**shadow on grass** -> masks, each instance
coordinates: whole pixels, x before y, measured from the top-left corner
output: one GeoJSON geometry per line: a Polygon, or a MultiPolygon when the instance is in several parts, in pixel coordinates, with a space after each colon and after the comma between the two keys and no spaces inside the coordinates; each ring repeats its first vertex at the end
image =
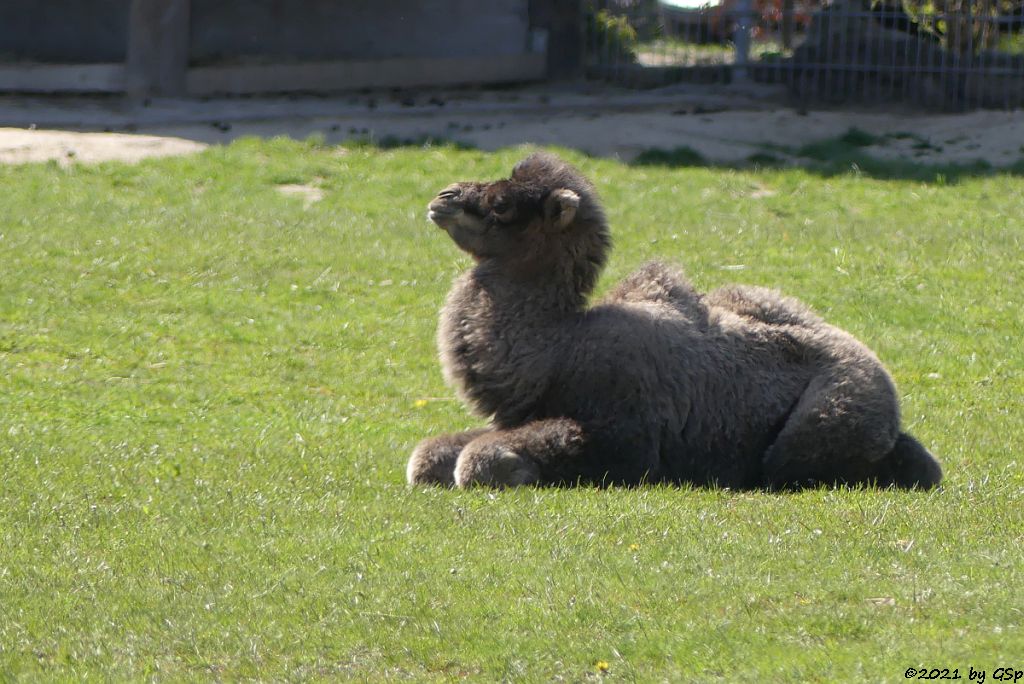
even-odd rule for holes
{"type": "MultiPolygon", "coordinates": [[[[799,168],[824,177],[858,174],[881,180],[907,180],[936,184],[954,184],[965,179],[1003,175],[1024,176],[1024,157],[1009,166],[996,166],[982,160],[966,163],[937,164],[913,159],[879,159],[870,153],[869,148],[898,141],[910,154],[942,151],[922,137],[912,133],[893,133],[878,137],[853,127],[843,135],[797,147],[768,144],[761,145],[759,150],[742,161],[725,163],[708,160],[695,150],[686,146],[669,149],[648,149],[629,162],[630,166],[675,168],[692,167],[743,170],[799,168]]],[[[380,149],[446,147],[462,150],[479,150],[477,146],[451,138],[428,136],[409,138],[388,136],[380,138],[350,138],[343,144],[372,146],[380,149]]]]}
{"type": "Polygon", "coordinates": [[[474,145],[454,139],[437,137],[428,135],[411,138],[404,138],[396,136],[385,136],[381,138],[357,138],[346,141],[345,145],[373,146],[382,149],[392,149],[404,147],[417,147],[422,148],[445,147],[463,151],[476,150],[481,149],[474,145]]]}
{"type": "Polygon", "coordinates": [[[801,168],[825,177],[855,173],[883,180],[910,180],[928,183],[951,184],[965,179],[1009,174],[1024,176],[1024,158],[1009,166],[998,167],[981,160],[968,163],[937,164],[905,159],[880,159],[871,155],[867,148],[900,140],[911,152],[923,153],[940,151],[925,139],[912,133],[895,133],[878,136],[853,128],[841,136],[805,145],[797,148],[768,144],[742,162],[720,163],[709,161],[692,148],[682,147],[667,150],[651,149],[640,154],[630,164],[634,166],[660,167],[697,167],[751,170],[761,168],[801,168]]]}

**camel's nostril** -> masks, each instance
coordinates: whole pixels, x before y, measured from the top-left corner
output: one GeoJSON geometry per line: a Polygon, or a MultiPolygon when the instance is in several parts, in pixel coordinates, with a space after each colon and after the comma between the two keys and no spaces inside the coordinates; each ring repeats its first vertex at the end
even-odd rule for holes
{"type": "Polygon", "coordinates": [[[438,199],[452,199],[460,196],[462,192],[461,188],[455,187],[453,188],[447,188],[439,193],[437,196],[438,199]]]}

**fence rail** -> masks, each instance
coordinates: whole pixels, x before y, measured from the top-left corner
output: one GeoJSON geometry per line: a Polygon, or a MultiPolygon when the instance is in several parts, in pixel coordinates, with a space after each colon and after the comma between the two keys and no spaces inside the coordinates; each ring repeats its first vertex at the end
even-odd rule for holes
{"type": "Polygon", "coordinates": [[[889,101],[911,103],[934,109],[1011,108],[1024,106],[1024,0],[931,0],[927,3],[900,0],[588,0],[586,10],[588,75],[638,87],[649,87],[684,81],[725,82],[740,80],[786,84],[793,96],[805,102],[889,101]]]}

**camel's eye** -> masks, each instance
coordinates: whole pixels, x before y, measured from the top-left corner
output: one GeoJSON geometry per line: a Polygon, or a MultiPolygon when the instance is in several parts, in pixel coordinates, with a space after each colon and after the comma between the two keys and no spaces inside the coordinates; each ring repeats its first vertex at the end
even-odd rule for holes
{"type": "Polygon", "coordinates": [[[506,214],[510,210],[511,206],[504,198],[500,198],[493,203],[492,207],[492,211],[496,214],[500,216],[506,214]]]}

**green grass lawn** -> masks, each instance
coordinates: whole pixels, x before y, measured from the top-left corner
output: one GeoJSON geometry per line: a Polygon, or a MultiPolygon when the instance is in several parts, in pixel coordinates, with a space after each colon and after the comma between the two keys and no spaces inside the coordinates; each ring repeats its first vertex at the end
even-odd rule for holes
{"type": "Polygon", "coordinates": [[[524,150],[489,153],[449,148],[333,148],[310,143],[245,140],[195,156],[125,165],[0,167],[0,680],[287,679],[794,681],[903,681],[907,668],[986,669],[1024,665],[1024,281],[1024,178],[990,172],[942,184],[806,171],[629,166],[567,153],[593,179],[607,203],[617,243],[602,290],[647,258],[660,257],[683,266],[701,289],[735,281],[779,287],[861,338],[879,354],[899,384],[906,426],[944,461],[947,482],[934,492],[823,490],[778,494],[664,488],[486,491],[406,488],[405,459],[419,438],[476,424],[443,384],[433,346],[436,316],[450,281],[469,261],[423,216],[426,202],[449,181],[505,176],[524,150]],[[325,198],[311,206],[276,189],[295,182],[321,187],[325,198]]]}

